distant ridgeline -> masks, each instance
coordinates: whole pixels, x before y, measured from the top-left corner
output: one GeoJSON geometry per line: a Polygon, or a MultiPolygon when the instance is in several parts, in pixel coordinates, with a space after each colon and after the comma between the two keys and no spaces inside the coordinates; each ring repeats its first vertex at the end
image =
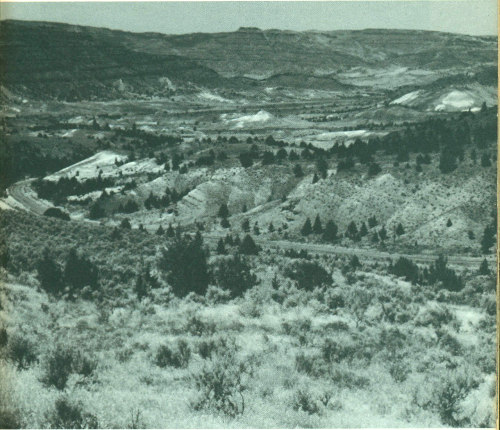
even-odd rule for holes
{"type": "Polygon", "coordinates": [[[316,31],[302,32],[272,30],[244,27],[235,32],[202,34],[166,35],[155,33],[133,33],[55,23],[5,20],[0,27],[0,80],[2,84],[2,97],[27,97],[33,99],[55,98],[65,100],[110,99],[132,94],[145,96],[170,94],[177,90],[192,90],[200,87],[242,89],[274,87],[313,88],[329,90],[349,88],[349,76],[340,83],[338,75],[354,68],[387,69],[394,68],[440,72],[435,78],[460,79],[477,75],[479,80],[488,79],[488,84],[495,85],[490,72],[483,72],[483,67],[496,68],[496,38],[421,31],[378,30],[320,32],[316,31]]]}

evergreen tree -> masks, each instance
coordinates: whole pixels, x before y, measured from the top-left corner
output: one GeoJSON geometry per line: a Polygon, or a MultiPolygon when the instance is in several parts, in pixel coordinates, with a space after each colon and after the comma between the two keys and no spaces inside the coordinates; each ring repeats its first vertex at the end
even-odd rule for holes
{"type": "Polygon", "coordinates": [[[138,273],[135,283],[134,288],[134,292],[136,295],[138,300],[141,301],[141,300],[149,295],[149,287],[143,273],[138,273]]]}
{"type": "Polygon", "coordinates": [[[163,227],[160,224],[156,232],[156,234],[160,236],[163,236],[165,232],[164,231],[163,227]]]}
{"type": "Polygon", "coordinates": [[[481,157],[481,166],[483,167],[487,167],[491,166],[491,162],[489,157],[487,153],[483,153],[481,157]]]}
{"type": "Polygon", "coordinates": [[[439,168],[441,172],[445,174],[453,171],[457,168],[456,159],[456,152],[452,150],[449,149],[451,148],[444,148],[442,152],[441,151],[440,159],[439,168]]]}
{"type": "Polygon", "coordinates": [[[483,254],[487,254],[490,253],[490,249],[495,243],[495,237],[494,237],[496,232],[494,227],[493,225],[489,225],[485,228],[481,241],[481,249],[483,254]]]}
{"type": "Polygon", "coordinates": [[[303,236],[307,236],[311,234],[312,232],[312,228],[310,220],[308,216],[304,224],[301,229],[301,233],[303,236]]]}
{"type": "Polygon", "coordinates": [[[167,280],[171,286],[174,294],[179,297],[183,297],[192,292],[202,295],[206,292],[209,279],[207,263],[207,256],[202,243],[199,239],[192,239],[188,236],[177,233],[173,242],[170,246],[162,251],[162,255],[157,266],[167,274],[167,280]]]}
{"type": "Polygon", "coordinates": [[[124,218],[121,222],[120,224],[120,228],[125,229],[131,229],[131,225],[129,220],[128,218],[124,218]]]}
{"type": "Polygon", "coordinates": [[[248,219],[244,219],[241,224],[241,227],[244,232],[248,233],[250,230],[250,224],[248,219]]]}
{"type": "Polygon", "coordinates": [[[358,230],[356,225],[354,221],[351,221],[347,228],[346,232],[346,236],[352,240],[357,240],[358,238],[358,230]]]}
{"type": "Polygon", "coordinates": [[[224,228],[229,228],[230,226],[230,224],[228,220],[226,219],[228,218],[222,218],[220,225],[224,228]]]}
{"type": "Polygon", "coordinates": [[[388,236],[387,237],[387,232],[384,225],[381,229],[379,232],[379,236],[381,241],[385,241],[386,240],[388,236]]]}
{"type": "Polygon", "coordinates": [[[452,222],[451,219],[448,219],[446,225],[447,227],[451,227],[452,226],[452,222]]]}
{"type": "Polygon", "coordinates": [[[368,170],[368,175],[372,177],[378,175],[381,171],[382,170],[378,163],[373,162],[371,163],[370,164],[368,170]]]}
{"type": "Polygon", "coordinates": [[[274,226],[272,222],[270,222],[268,229],[269,232],[272,233],[276,230],[275,229],[274,226]]]}
{"type": "Polygon", "coordinates": [[[225,255],[227,252],[225,248],[224,242],[222,238],[220,239],[219,239],[216,250],[217,254],[221,255],[225,255]]]}
{"type": "Polygon", "coordinates": [[[377,232],[373,232],[371,239],[372,242],[374,243],[378,243],[379,241],[379,234],[377,232]]]}
{"type": "Polygon", "coordinates": [[[316,166],[320,174],[323,179],[326,179],[327,175],[328,168],[328,164],[325,158],[319,158],[316,162],[316,166]]]}
{"type": "Polygon", "coordinates": [[[227,206],[228,205],[224,203],[220,205],[217,216],[221,218],[227,218],[229,215],[229,211],[227,206]]]}
{"type": "Polygon", "coordinates": [[[63,275],[60,267],[51,256],[48,248],[44,248],[41,259],[38,262],[36,266],[37,273],[37,277],[40,283],[40,287],[48,293],[51,294],[56,295],[62,292],[63,288],[63,275]]]}
{"type": "Polygon", "coordinates": [[[321,234],[323,231],[322,225],[319,214],[317,214],[313,225],[313,232],[316,234],[321,234]]]}
{"type": "Polygon", "coordinates": [[[301,164],[296,164],[293,169],[293,174],[294,172],[295,177],[300,178],[304,176],[304,174],[300,165],[301,164]]]}
{"type": "Polygon", "coordinates": [[[312,184],[313,184],[317,183],[319,179],[317,174],[315,173],[312,180],[312,184]]]}
{"type": "Polygon", "coordinates": [[[260,235],[260,229],[258,223],[256,222],[253,229],[253,233],[256,235],[260,235]]]}
{"type": "Polygon", "coordinates": [[[247,255],[257,255],[260,250],[260,249],[255,243],[252,237],[248,234],[244,236],[244,238],[239,247],[240,254],[241,253],[247,255]]]}
{"type": "Polygon", "coordinates": [[[368,234],[368,230],[366,225],[365,222],[362,222],[359,232],[359,236],[362,237],[366,236],[368,234]]]}
{"type": "Polygon", "coordinates": [[[170,223],[168,227],[166,232],[167,236],[167,237],[172,238],[175,236],[175,231],[171,223],[170,223]]]}
{"type": "Polygon", "coordinates": [[[326,225],[323,234],[323,239],[324,241],[332,243],[336,241],[337,239],[338,228],[334,221],[330,220],[329,220],[326,225]]]}
{"type": "Polygon", "coordinates": [[[480,266],[478,273],[481,275],[489,275],[490,273],[489,266],[488,268],[488,263],[486,259],[483,259],[483,260],[480,266]]]}
{"type": "Polygon", "coordinates": [[[368,218],[368,224],[369,228],[371,228],[375,227],[378,223],[378,222],[375,216],[370,216],[372,217],[368,218]]]}
{"type": "Polygon", "coordinates": [[[395,232],[397,236],[400,236],[404,234],[405,232],[403,225],[400,223],[399,223],[396,228],[395,232]]]}
{"type": "Polygon", "coordinates": [[[231,292],[231,297],[233,298],[242,296],[245,291],[257,284],[257,277],[250,272],[250,267],[245,260],[238,255],[233,256],[233,257],[221,259],[216,266],[214,271],[213,276],[218,286],[231,292]]]}
{"type": "Polygon", "coordinates": [[[98,276],[97,269],[87,258],[78,256],[75,248],[72,248],[67,256],[63,275],[65,284],[73,291],[78,290],[86,286],[90,286],[92,288],[97,288],[98,276]]]}

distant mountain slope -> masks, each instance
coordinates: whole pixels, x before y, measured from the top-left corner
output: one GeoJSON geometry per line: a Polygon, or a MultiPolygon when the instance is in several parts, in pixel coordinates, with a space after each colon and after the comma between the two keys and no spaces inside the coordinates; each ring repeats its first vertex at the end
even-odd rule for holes
{"type": "Polygon", "coordinates": [[[419,31],[379,30],[321,32],[312,31],[300,32],[243,28],[235,32],[206,34],[167,35],[154,33],[132,33],[99,28],[53,23],[6,20],[0,23],[0,80],[4,89],[33,98],[51,97],[68,100],[123,97],[131,94],[150,95],[167,94],[175,88],[189,89],[195,87],[280,87],[334,90],[346,89],[351,82],[345,78],[339,83],[335,74],[352,70],[357,78],[368,70],[383,70],[396,67],[413,70],[425,70],[439,78],[453,74],[480,71],[487,66],[496,67],[496,38],[468,36],[444,33],[419,31]]]}
{"type": "Polygon", "coordinates": [[[172,81],[188,82],[211,87],[222,86],[221,78],[216,72],[189,59],[175,55],[163,55],[134,51],[119,42],[119,37],[109,37],[109,31],[63,25],[40,23],[25,23],[6,21],[0,25],[0,78],[2,85],[15,92],[21,92],[33,98],[51,96],[63,99],[71,99],[112,97],[122,95],[124,91],[147,94],[152,94],[163,89],[165,82],[160,78],[167,77],[172,81]]]}

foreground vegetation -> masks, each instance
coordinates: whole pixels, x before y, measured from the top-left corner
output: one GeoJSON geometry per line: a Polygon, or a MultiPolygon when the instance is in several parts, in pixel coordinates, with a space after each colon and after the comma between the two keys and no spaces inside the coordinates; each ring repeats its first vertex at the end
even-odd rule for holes
{"type": "Polygon", "coordinates": [[[0,409],[3,427],[243,427],[271,427],[460,426],[489,427],[494,421],[495,284],[491,266],[463,269],[448,266],[444,257],[428,267],[419,267],[404,258],[390,263],[270,251],[224,243],[225,255],[217,244],[205,243],[200,235],[161,236],[134,230],[121,230],[118,237],[102,227],[6,211],[2,213],[2,231],[9,233],[10,242],[3,246],[0,338],[3,379],[0,409]],[[87,278],[74,275],[82,262],[87,265],[87,278]],[[51,266],[60,275],[47,278],[51,266]],[[74,279],[85,279],[84,285],[75,284],[74,279]]]}

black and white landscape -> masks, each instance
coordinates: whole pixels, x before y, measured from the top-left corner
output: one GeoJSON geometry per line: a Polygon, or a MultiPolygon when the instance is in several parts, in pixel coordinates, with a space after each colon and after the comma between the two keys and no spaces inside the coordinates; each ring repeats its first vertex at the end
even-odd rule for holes
{"type": "Polygon", "coordinates": [[[0,222],[0,428],[175,428],[440,427],[493,427],[495,423],[495,372],[496,312],[495,289],[497,105],[497,38],[414,30],[307,31],[264,30],[246,27],[233,32],[173,35],[128,32],[55,23],[7,20],[0,22],[1,177],[0,222]]]}

